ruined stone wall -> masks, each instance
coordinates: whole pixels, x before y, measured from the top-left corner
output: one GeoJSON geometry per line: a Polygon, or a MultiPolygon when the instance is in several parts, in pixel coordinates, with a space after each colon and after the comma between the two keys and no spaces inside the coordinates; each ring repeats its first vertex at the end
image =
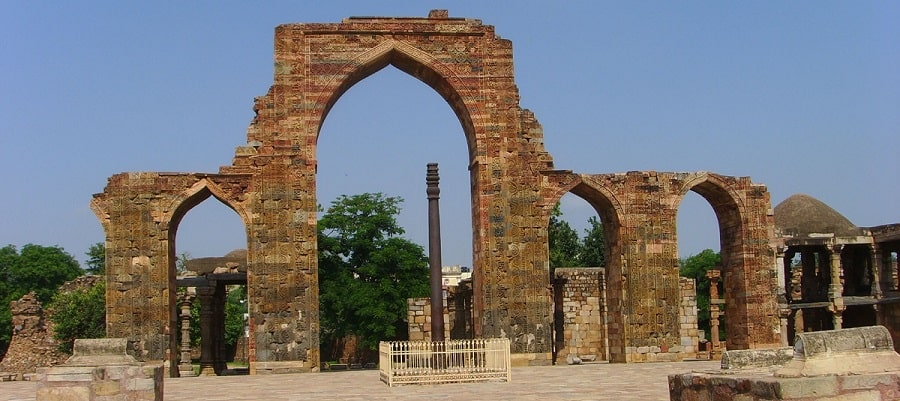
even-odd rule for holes
{"type": "MultiPolygon", "coordinates": [[[[474,334],[472,318],[473,314],[472,305],[472,291],[470,287],[470,281],[463,281],[457,286],[444,287],[445,291],[444,306],[444,338],[453,340],[474,338],[474,334]]],[[[409,298],[407,302],[408,308],[407,312],[408,334],[410,341],[431,341],[431,319],[430,298],[409,298]]]]}
{"type": "Polygon", "coordinates": [[[557,363],[566,360],[570,354],[583,360],[606,360],[606,325],[604,269],[600,268],[556,268],[554,272],[555,280],[561,284],[561,296],[556,300],[562,304],[556,306],[557,310],[562,310],[563,343],[557,348],[556,357],[557,363]]]}
{"type": "Polygon", "coordinates": [[[188,210],[213,194],[234,209],[240,210],[249,195],[245,176],[226,177],[203,174],[148,173],[121,173],[111,177],[103,193],[95,195],[91,206],[106,231],[106,303],[107,337],[128,338],[134,346],[135,357],[141,360],[176,360],[168,355],[170,344],[174,344],[178,326],[175,299],[175,278],[174,269],[177,252],[174,248],[177,225],[188,210]]]}
{"type": "MultiPolygon", "coordinates": [[[[44,309],[34,292],[30,292],[19,299],[11,302],[13,333],[8,351],[0,363],[0,371],[23,374],[28,373],[33,373],[39,368],[54,366],[64,362],[70,356],[58,350],[59,342],[54,337],[53,325],[48,314],[44,309]]],[[[65,283],[59,288],[58,292],[68,292],[88,288],[96,284],[103,277],[91,276],[84,276],[65,283]]]]}
{"type": "Polygon", "coordinates": [[[685,358],[696,358],[699,347],[700,341],[698,329],[698,314],[696,288],[696,284],[692,278],[681,277],[679,281],[681,296],[680,330],[682,351],[685,358]]]}
{"type": "Polygon", "coordinates": [[[10,303],[12,317],[13,333],[8,350],[0,363],[0,371],[21,374],[35,372],[37,368],[45,367],[60,364],[69,356],[58,351],[59,342],[53,338],[52,324],[45,316],[42,304],[37,298],[34,292],[30,292],[19,299],[10,303]]]}
{"type": "Polygon", "coordinates": [[[748,178],[727,177],[705,172],[691,173],[635,172],[592,175],[575,175],[558,172],[550,172],[543,193],[548,202],[554,202],[566,192],[571,192],[583,198],[596,209],[604,226],[607,241],[607,274],[608,324],[610,355],[612,362],[623,362],[680,359],[685,356],[681,351],[654,356],[642,351],[660,349],[677,350],[681,348],[681,290],[679,286],[676,221],[678,207],[686,191],[695,191],[708,201],[717,215],[722,249],[729,345],[737,349],[768,347],[780,344],[779,325],[775,296],[778,285],[774,268],[774,252],[770,247],[774,233],[768,194],[764,186],[752,183],[748,178]]]}
{"type": "MultiPolygon", "coordinates": [[[[408,302],[408,333],[410,341],[432,341],[430,298],[411,298],[407,300],[408,302]]],[[[445,324],[444,331],[444,338],[451,339],[450,335],[452,324],[449,315],[448,310],[445,305],[444,312],[444,320],[445,324]]]]}

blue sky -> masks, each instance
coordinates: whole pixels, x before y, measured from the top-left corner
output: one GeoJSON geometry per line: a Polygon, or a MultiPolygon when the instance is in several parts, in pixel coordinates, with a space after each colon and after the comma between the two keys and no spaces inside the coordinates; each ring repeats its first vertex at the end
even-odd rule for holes
{"type": "MultiPolygon", "coordinates": [[[[272,82],[273,32],[278,23],[337,22],[348,16],[426,16],[430,9],[448,8],[451,16],[479,19],[513,42],[516,79],[523,107],[534,111],[544,128],[545,144],[557,167],[583,173],[608,173],[634,170],[707,171],[750,178],[769,187],[773,206],[795,193],[805,193],[823,201],[861,227],[900,222],[900,154],[895,146],[900,134],[900,2],[765,1],[747,2],[466,1],[462,2],[406,1],[378,2],[317,1],[223,2],[5,2],[0,2],[0,162],[2,178],[0,245],[32,243],[61,246],[82,261],[90,244],[104,240],[102,229],[88,205],[92,194],[102,191],[109,176],[124,171],[214,172],[231,162],[235,147],[245,143],[253,97],[265,94],[272,82]]],[[[406,199],[400,220],[412,240],[426,246],[425,163],[440,162],[444,264],[471,264],[471,228],[466,146],[460,124],[442,98],[422,83],[390,66],[348,90],[328,116],[319,138],[319,202],[327,205],[336,195],[378,191],[406,199]]],[[[213,200],[188,213],[178,230],[177,250],[196,257],[220,255],[245,245],[244,230],[236,214],[213,200]]],[[[681,256],[719,247],[715,217],[701,197],[692,194],[684,202],[678,221],[681,256]]],[[[571,195],[564,198],[564,217],[580,230],[593,212],[586,203],[571,195]]]]}

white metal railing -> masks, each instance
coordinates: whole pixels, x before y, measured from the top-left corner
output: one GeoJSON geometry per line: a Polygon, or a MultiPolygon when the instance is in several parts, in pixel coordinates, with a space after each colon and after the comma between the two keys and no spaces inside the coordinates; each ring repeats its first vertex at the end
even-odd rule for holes
{"type": "Polygon", "coordinates": [[[498,380],[510,382],[510,354],[509,339],[493,339],[451,340],[441,342],[413,341],[380,342],[379,347],[380,361],[379,365],[381,380],[391,386],[398,384],[428,384],[498,380]]]}

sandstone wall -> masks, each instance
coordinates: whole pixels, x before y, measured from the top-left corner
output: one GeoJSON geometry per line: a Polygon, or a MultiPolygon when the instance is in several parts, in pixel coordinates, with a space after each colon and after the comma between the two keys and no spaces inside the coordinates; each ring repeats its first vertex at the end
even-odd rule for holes
{"type": "Polygon", "coordinates": [[[555,297],[557,315],[562,321],[556,324],[557,329],[562,328],[562,342],[557,332],[556,362],[561,364],[570,355],[585,360],[606,360],[606,310],[604,268],[555,268],[554,273],[554,290],[558,292],[555,297]]]}

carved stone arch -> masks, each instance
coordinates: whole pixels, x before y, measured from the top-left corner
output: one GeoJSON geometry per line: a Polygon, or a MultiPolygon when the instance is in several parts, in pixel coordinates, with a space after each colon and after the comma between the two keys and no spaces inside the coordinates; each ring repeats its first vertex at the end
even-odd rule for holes
{"type": "Polygon", "coordinates": [[[108,206],[108,200],[95,197],[91,199],[90,203],[90,207],[93,212],[100,222],[104,232],[108,232],[110,229],[110,223],[111,219],[108,206]]]}
{"type": "Polygon", "coordinates": [[[475,129],[480,125],[475,123],[471,111],[477,111],[477,105],[467,103],[460,93],[475,90],[466,86],[455,72],[428,53],[419,49],[412,45],[396,39],[386,39],[374,47],[361,53],[336,70],[325,87],[334,89],[321,95],[317,100],[318,104],[324,104],[316,131],[316,138],[331,109],[345,92],[356,84],[386,67],[391,65],[428,85],[445,100],[459,120],[465,135],[470,158],[474,159],[477,145],[475,129]]]}
{"type": "Polygon", "coordinates": [[[747,213],[744,198],[735,188],[733,181],[729,181],[718,175],[705,172],[700,172],[684,180],[676,195],[671,198],[671,209],[677,211],[688,191],[694,191],[709,203],[717,217],[720,239],[720,246],[724,251],[730,245],[725,241],[740,241],[744,232],[747,213]]]}
{"type": "Polygon", "coordinates": [[[169,207],[163,208],[166,212],[162,217],[161,221],[168,226],[170,230],[176,229],[182,218],[192,209],[210,197],[213,197],[235,212],[240,218],[246,228],[249,224],[249,214],[243,205],[233,202],[222,188],[207,177],[203,177],[195,182],[192,186],[178,194],[169,204],[169,207]]]}
{"type": "Polygon", "coordinates": [[[764,187],[750,183],[749,178],[728,177],[706,172],[700,172],[684,177],[677,195],[671,200],[677,209],[687,192],[692,190],[702,196],[711,206],[718,218],[722,276],[724,287],[726,326],[729,349],[755,348],[760,344],[776,344],[777,340],[771,331],[766,331],[763,324],[754,325],[754,322],[766,322],[769,317],[774,315],[774,288],[770,288],[768,269],[775,263],[766,259],[772,254],[768,249],[768,241],[763,241],[764,229],[760,230],[760,224],[764,224],[769,206],[768,197],[764,187]]]}
{"type": "Polygon", "coordinates": [[[708,196],[718,193],[723,194],[727,194],[727,199],[731,199],[742,215],[744,214],[744,202],[742,197],[735,189],[732,183],[725,181],[722,176],[703,171],[695,173],[692,173],[683,181],[677,197],[672,198],[673,203],[668,206],[677,209],[687,192],[694,191],[709,201],[708,196]]]}

